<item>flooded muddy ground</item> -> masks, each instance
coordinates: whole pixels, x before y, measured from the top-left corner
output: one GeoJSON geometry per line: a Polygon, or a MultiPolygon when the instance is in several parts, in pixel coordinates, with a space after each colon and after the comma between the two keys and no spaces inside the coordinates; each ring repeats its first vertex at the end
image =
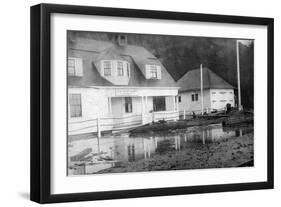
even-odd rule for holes
{"type": "Polygon", "coordinates": [[[213,125],[192,127],[185,129],[154,133],[138,134],[131,134],[127,133],[107,135],[99,139],[93,135],[81,137],[78,136],[69,138],[68,149],[68,175],[77,175],[99,173],[139,172],[146,171],[169,170],[215,168],[246,166],[252,166],[254,162],[248,162],[254,159],[254,146],[253,125],[241,125],[229,127],[224,127],[220,124],[211,124],[213,125]],[[251,164],[243,165],[247,162],[251,164]]]}
{"type": "Polygon", "coordinates": [[[159,153],[154,155],[153,157],[146,160],[140,160],[136,162],[124,162],[112,168],[106,169],[99,172],[99,173],[112,172],[110,173],[119,172],[136,172],[145,171],[168,170],[193,169],[212,168],[217,168],[236,167],[252,159],[253,159],[253,135],[249,134],[238,138],[233,138],[219,142],[212,143],[208,143],[204,145],[199,144],[195,143],[189,143],[182,149],[178,151],[171,150],[164,154],[159,153]]]}

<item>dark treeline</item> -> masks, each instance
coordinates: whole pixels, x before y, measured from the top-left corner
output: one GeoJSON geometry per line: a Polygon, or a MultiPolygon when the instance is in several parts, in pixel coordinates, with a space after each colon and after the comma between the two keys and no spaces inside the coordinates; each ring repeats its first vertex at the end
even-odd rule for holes
{"type": "MultiPolygon", "coordinates": [[[[197,37],[179,36],[153,35],[135,34],[127,34],[128,44],[140,45],[146,48],[162,61],[163,64],[175,80],[179,79],[188,71],[194,69],[199,68],[201,64],[209,68],[228,82],[237,88],[237,74],[236,51],[236,39],[220,38],[197,37]]],[[[254,92],[254,53],[253,55],[254,45],[245,46],[240,43],[240,63],[241,85],[242,105],[247,108],[253,108],[254,92]]],[[[99,40],[113,41],[116,34],[111,33],[83,32],[68,32],[68,37],[72,40],[74,40],[76,36],[92,38],[99,40]]]]}

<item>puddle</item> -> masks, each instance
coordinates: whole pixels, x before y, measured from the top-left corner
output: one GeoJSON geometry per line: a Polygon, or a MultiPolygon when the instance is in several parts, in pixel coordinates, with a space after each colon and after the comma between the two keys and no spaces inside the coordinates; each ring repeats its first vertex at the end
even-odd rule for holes
{"type": "Polygon", "coordinates": [[[224,127],[220,124],[211,124],[213,125],[191,127],[184,129],[174,131],[146,134],[131,135],[127,133],[122,134],[106,135],[98,139],[96,136],[89,136],[83,139],[69,139],[68,148],[68,161],[69,165],[68,170],[68,175],[73,175],[90,174],[98,172],[105,169],[120,165],[120,163],[129,162],[134,162],[138,160],[151,158],[156,153],[161,155],[174,150],[180,150],[191,144],[198,146],[202,146],[209,143],[222,141],[223,140],[244,135],[253,132],[253,125],[242,125],[234,127],[224,127]]]}

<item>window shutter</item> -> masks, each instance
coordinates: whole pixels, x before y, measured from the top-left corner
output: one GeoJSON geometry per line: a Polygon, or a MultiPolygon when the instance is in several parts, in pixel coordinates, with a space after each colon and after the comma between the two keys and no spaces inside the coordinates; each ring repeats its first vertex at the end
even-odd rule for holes
{"type": "Polygon", "coordinates": [[[157,66],[157,79],[161,79],[162,76],[161,71],[161,66],[157,66]]]}
{"type": "Polygon", "coordinates": [[[82,77],[83,75],[83,63],[81,58],[75,58],[75,75],[78,76],[82,77]]]}
{"type": "Polygon", "coordinates": [[[105,73],[105,69],[104,71],[106,63],[105,62],[107,61],[101,61],[101,69],[102,73],[100,73],[104,76],[106,76],[105,73]]]}
{"type": "Polygon", "coordinates": [[[146,79],[150,79],[151,78],[150,65],[146,65],[145,68],[146,79]]]}
{"type": "Polygon", "coordinates": [[[130,64],[127,62],[126,62],[127,74],[128,77],[130,77],[130,64]]]}

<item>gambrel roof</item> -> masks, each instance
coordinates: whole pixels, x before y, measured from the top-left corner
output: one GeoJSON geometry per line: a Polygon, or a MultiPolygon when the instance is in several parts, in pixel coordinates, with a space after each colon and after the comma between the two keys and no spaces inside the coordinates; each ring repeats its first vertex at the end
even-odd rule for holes
{"type": "Polygon", "coordinates": [[[130,77],[129,84],[124,86],[147,87],[176,87],[176,83],[172,77],[168,72],[161,62],[150,52],[145,48],[141,46],[126,44],[128,45],[121,46],[109,41],[105,41],[97,40],[86,38],[77,38],[74,42],[68,45],[68,57],[74,57],[81,58],[83,62],[83,77],[76,77],[68,76],[68,86],[114,86],[114,84],[108,81],[100,75],[98,71],[98,67],[100,67],[99,60],[127,60],[130,64],[130,77]],[[145,64],[153,64],[161,66],[161,80],[157,79],[145,79],[145,64]]]}

